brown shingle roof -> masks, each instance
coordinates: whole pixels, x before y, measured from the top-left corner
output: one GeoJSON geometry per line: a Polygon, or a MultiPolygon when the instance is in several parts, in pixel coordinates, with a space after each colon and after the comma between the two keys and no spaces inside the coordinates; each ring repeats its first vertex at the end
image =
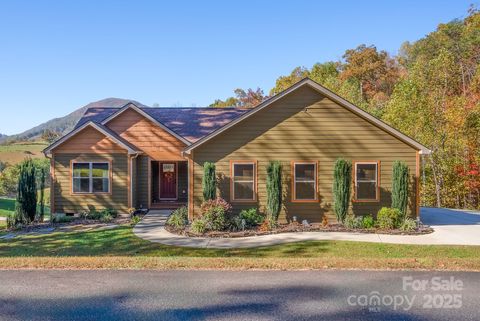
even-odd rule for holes
{"type": "MultiPolygon", "coordinates": [[[[202,108],[168,107],[160,107],[156,108],[148,107],[143,107],[142,110],[180,136],[193,143],[194,142],[218,129],[248,111],[249,109],[228,107],[229,108],[218,108],[206,107],[202,108]]],[[[76,128],[89,121],[92,121],[99,124],[118,110],[118,108],[102,107],[103,108],[96,107],[87,109],[83,116],[78,122],[76,128]]]]}

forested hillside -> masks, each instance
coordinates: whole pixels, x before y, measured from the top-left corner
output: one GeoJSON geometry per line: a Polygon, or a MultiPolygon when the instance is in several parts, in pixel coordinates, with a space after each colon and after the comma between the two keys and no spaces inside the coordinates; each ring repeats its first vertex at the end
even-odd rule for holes
{"type": "MultiPolygon", "coordinates": [[[[422,200],[424,205],[461,208],[480,208],[480,19],[480,13],[472,7],[465,19],[458,19],[438,26],[436,30],[419,40],[412,43],[407,42],[402,45],[397,56],[392,56],[374,46],[361,45],[344,53],[342,60],[318,63],[309,68],[298,66],[290,74],[277,78],[275,86],[267,94],[272,95],[281,91],[305,77],[309,77],[424,144],[433,150],[433,155],[423,158],[424,168],[422,175],[422,200]]],[[[257,104],[267,97],[262,90],[243,89],[235,89],[235,96],[222,100],[218,99],[210,106],[220,107],[233,105],[251,107],[257,104]]]]}

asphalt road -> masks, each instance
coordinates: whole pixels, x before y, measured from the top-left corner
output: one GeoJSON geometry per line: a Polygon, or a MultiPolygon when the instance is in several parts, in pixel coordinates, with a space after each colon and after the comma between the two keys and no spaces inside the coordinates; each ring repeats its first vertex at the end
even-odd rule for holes
{"type": "Polygon", "coordinates": [[[243,320],[480,320],[480,306],[478,302],[480,288],[480,274],[463,272],[424,272],[310,271],[220,272],[214,271],[0,271],[0,320],[243,320]]]}

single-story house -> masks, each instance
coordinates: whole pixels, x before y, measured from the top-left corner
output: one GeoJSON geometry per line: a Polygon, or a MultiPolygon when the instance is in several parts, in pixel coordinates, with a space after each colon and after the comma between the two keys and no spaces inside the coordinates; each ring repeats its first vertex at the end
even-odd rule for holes
{"type": "Polygon", "coordinates": [[[282,165],[283,204],[279,220],[285,222],[296,216],[298,220],[320,222],[325,214],[330,221],[336,221],[332,208],[333,163],[340,157],[351,160],[353,167],[351,210],[355,215],[376,214],[381,207],[391,205],[392,165],[395,160],[405,161],[410,170],[409,215],[414,217],[419,215],[419,189],[420,155],[430,153],[429,149],[310,79],[306,78],[251,109],[235,108],[148,108],[129,103],[122,108],[89,108],[73,130],[46,148],[44,152],[51,160],[51,208],[53,213],[76,213],[89,208],[112,208],[124,213],[129,208],[173,208],[183,205],[188,206],[190,219],[198,215],[203,198],[202,189],[203,164],[208,161],[215,163],[218,182],[218,195],[231,203],[235,211],[255,207],[264,210],[266,203],[266,168],[270,161],[280,161],[282,165]]]}

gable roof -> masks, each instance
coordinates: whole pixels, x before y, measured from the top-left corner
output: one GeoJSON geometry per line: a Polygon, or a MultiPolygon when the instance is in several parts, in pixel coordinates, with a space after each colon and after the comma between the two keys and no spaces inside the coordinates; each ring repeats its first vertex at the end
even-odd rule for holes
{"type": "MultiPolygon", "coordinates": [[[[200,107],[136,107],[155,121],[155,123],[159,123],[184,139],[189,140],[187,146],[227,124],[234,119],[246,113],[249,109],[228,107],[224,108],[200,107]]],[[[113,119],[115,115],[119,115],[119,108],[96,107],[87,109],[83,116],[78,122],[76,127],[80,127],[85,123],[90,121],[101,124],[113,119]]]]}
{"type": "Polygon", "coordinates": [[[314,81],[308,78],[304,78],[285,90],[271,97],[239,117],[233,120],[224,126],[203,137],[184,149],[184,152],[188,153],[197,147],[205,143],[214,137],[225,131],[272,104],[285,96],[298,89],[305,86],[308,86],[362,118],[379,128],[390,134],[403,142],[419,151],[422,154],[430,154],[431,150],[425,146],[399,131],[377,118],[346,100],[314,81]]]}
{"type": "Polygon", "coordinates": [[[60,145],[84,129],[88,127],[92,127],[106,136],[127,150],[129,154],[134,154],[141,153],[141,151],[113,131],[106,127],[100,124],[96,123],[92,121],[88,121],[77,127],[73,129],[73,130],[56,141],[43,150],[43,154],[49,154],[52,150],[60,145]]]}

